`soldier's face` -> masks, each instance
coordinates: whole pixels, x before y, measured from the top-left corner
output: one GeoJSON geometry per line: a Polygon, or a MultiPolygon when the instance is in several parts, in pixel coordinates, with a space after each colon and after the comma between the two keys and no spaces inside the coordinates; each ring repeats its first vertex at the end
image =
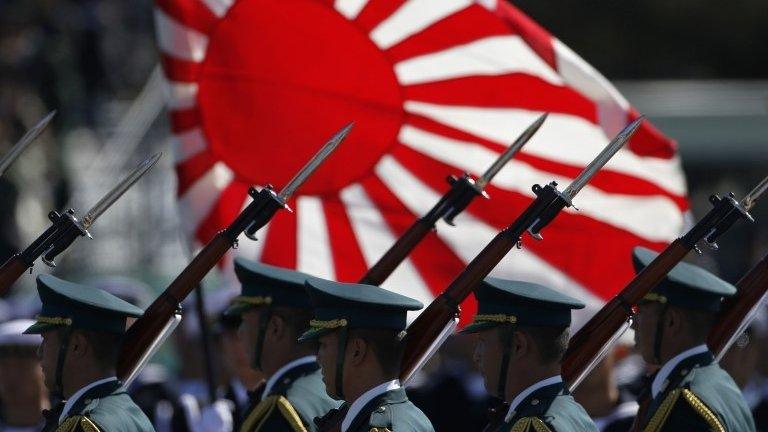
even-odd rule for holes
{"type": "Polygon", "coordinates": [[[44,376],[44,382],[46,387],[50,390],[54,390],[56,385],[56,371],[58,354],[60,346],[60,333],[56,330],[50,330],[42,333],[43,340],[38,351],[38,355],[44,376]]]}
{"type": "Polygon", "coordinates": [[[646,362],[650,364],[655,364],[654,347],[654,339],[656,335],[656,330],[660,312],[660,304],[655,302],[641,302],[638,306],[633,327],[635,331],[634,335],[637,352],[641,355],[646,362]]]}
{"type": "Polygon", "coordinates": [[[318,339],[319,345],[317,356],[317,360],[321,368],[322,377],[328,395],[335,398],[338,393],[335,386],[336,378],[336,361],[338,354],[338,345],[339,341],[337,333],[330,333],[322,336],[318,339]]]}
{"type": "Polygon", "coordinates": [[[500,365],[503,352],[500,339],[498,333],[498,329],[493,328],[488,330],[481,331],[477,333],[477,340],[474,355],[474,360],[477,365],[478,369],[484,378],[484,382],[487,392],[497,397],[504,397],[504,395],[496,395],[495,393],[498,388],[498,382],[500,369],[500,365]]]}
{"type": "Polygon", "coordinates": [[[254,365],[255,347],[257,346],[258,338],[259,318],[260,314],[258,309],[250,309],[242,314],[242,320],[238,330],[241,342],[247,356],[249,366],[250,365],[254,365]]]}

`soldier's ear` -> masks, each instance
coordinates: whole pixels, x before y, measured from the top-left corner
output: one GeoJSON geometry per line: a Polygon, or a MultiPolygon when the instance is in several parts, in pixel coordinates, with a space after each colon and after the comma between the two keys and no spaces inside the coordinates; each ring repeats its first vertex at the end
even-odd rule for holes
{"type": "Polygon", "coordinates": [[[286,323],[284,319],[278,315],[272,314],[269,321],[267,328],[267,334],[272,336],[273,338],[278,339],[285,335],[286,331],[286,323]]]}
{"type": "Polygon", "coordinates": [[[87,339],[82,333],[76,331],[71,333],[69,341],[69,351],[68,356],[72,356],[74,358],[82,358],[90,350],[87,339]]]}
{"type": "Polygon", "coordinates": [[[358,337],[354,337],[349,339],[348,346],[348,362],[353,365],[358,365],[362,363],[369,349],[368,345],[364,339],[358,337]]]}

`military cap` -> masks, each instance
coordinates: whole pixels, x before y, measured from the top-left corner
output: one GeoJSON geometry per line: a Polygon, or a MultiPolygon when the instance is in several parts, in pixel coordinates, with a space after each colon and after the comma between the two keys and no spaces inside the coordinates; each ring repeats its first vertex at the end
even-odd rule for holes
{"type": "Polygon", "coordinates": [[[37,279],[37,288],[42,304],[42,310],[35,323],[25,330],[24,334],[39,334],[53,328],[65,326],[75,329],[79,329],[120,334],[125,332],[128,317],[139,317],[144,313],[141,309],[103,290],[70,282],[48,275],[40,275],[37,279]]]}
{"type": "Polygon", "coordinates": [[[314,339],[340,328],[345,327],[349,329],[380,329],[400,331],[405,329],[407,325],[406,317],[408,311],[422,310],[423,304],[416,300],[376,286],[363,284],[342,283],[315,278],[308,278],[305,284],[313,305],[315,317],[310,323],[310,329],[299,338],[300,342],[314,339]]]}
{"type": "MultiPolygon", "coordinates": [[[[736,292],[736,287],[701,268],[690,264],[681,262],[674,267],[665,277],[643,300],[664,303],[687,309],[715,312],[720,311],[720,306],[723,298],[733,296],[736,292]]],[[[645,247],[634,247],[633,252],[633,263],[637,272],[639,272],[652,262],[659,254],[645,247]]]]}
{"type": "Polygon", "coordinates": [[[304,287],[305,280],[310,276],[304,273],[264,264],[238,257],[234,264],[236,275],[241,284],[241,295],[232,299],[232,303],[225,312],[226,315],[239,315],[248,310],[258,306],[267,305],[289,307],[300,309],[311,309],[311,303],[304,287]]]}
{"type": "Polygon", "coordinates": [[[463,333],[471,333],[495,327],[506,323],[532,326],[569,326],[571,322],[571,309],[583,309],[586,305],[578,300],[552,289],[533,283],[501,279],[490,277],[484,280],[474,293],[478,303],[478,311],[471,324],[464,329],[463,333]]]}

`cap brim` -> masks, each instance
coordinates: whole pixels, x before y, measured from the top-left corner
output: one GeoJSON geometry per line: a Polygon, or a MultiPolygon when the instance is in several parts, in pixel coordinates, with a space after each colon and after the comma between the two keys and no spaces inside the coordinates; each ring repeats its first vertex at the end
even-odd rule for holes
{"type": "Polygon", "coordinates": [[[37,322],[26,329],[22,334],[41,334],[47,331],[57,328],[62,326],[53,324],[37,322]]]}
{"type": "Polygon", "coordinates": [[[300,343],[315,340],[319,338],[324,335],[328,334],[335,330],[330,328],[310,328],[298,338],[298,342],[300,343]]]}
{"type": "Polygon", "coordinates": [[[471,334],[496,327],[500,324],[499,323],[491,322],[477,322],[469,325],[463,329],[458,333],[465,334],[471,334]]]}
{"type": "Polygon", "coordinates": [[[245,312],[256,307],[255,305],[247,303],[236,302],[232,304],[224,311],[224,315],[229,316],[240,316],[245,312]]]}

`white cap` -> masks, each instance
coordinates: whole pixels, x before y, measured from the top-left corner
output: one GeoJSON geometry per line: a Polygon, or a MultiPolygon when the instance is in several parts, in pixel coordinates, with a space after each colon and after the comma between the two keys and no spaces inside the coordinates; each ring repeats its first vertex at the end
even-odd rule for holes
{"type": "Polygon", "coordinates": [[[40,345],[42,341],[42,337],[37,334],[22,334],[26,329],[35,323],[35,320],[25,319],[17,319],[0,324],[0,346],[36,346],[40,345]]]}

